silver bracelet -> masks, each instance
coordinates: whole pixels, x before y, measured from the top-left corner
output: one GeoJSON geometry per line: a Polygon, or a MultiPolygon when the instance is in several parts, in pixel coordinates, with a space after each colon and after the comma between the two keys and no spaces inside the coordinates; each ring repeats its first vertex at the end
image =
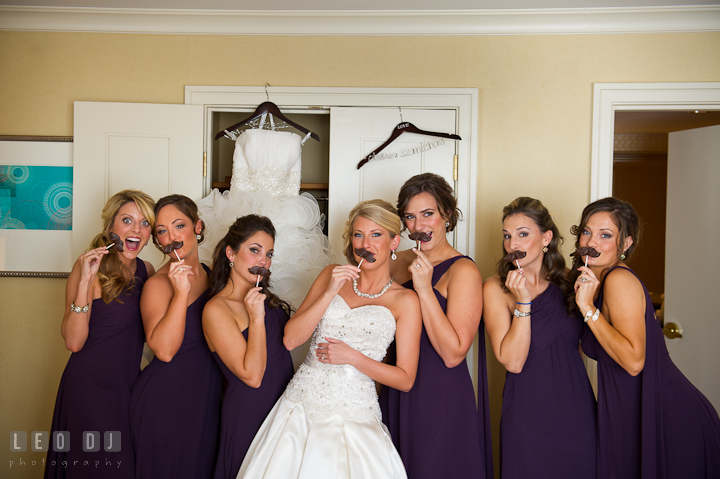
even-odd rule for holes
{"type": "Polygon", "coordinates": [[[89,303],[85,306],[84,307],[76,306],[74,302],[72,302],[70,308],[71,311],[77,313],[86,313],[88,312],[90,308],[90,304],[89,303]]]}
{"type": "Polygon", "coordinates": [[[591,318],[593,322],[598,320],[600,314],[600,310],[598,307],[593,314],[592,309],[588,310],[584,318],[584,322],[588,322],[591,318]]]}
{"type": "Polygon", "coordinates": [[[513,315],[516,317],[527,317],[531,316],[531,312],[522,312],[518,310],[520,309],[515,308],[513,315]]]}

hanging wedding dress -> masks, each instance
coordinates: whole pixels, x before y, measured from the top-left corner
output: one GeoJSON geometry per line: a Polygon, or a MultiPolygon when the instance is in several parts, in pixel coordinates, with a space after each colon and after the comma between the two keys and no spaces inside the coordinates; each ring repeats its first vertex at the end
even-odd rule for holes
{"type": "MultiPolygon", "coordinates": [[[[240,216],[255,214],[269,217],[276,230],[276,235],[270,281],[273,292],[296,308],[301,304],[314,280],[325,266],[331,263],[328,240],[321,230],[325,219],[320,211],[316,200],[308,193],[300,194],[301,149],[305,139],[292,132],[261,129],[247,129],[238,135],[231,134],[235,140],[235,146],[230,190],[222,193],[215,189],[206,197],[197,203],[200,215],[206,226],[205,240],[199,247],[200,258],[203,263],[212,264],[212,255],[217,244],[226,234],[230,225],[240,216]]],[[[261,127],[265,122],[264,115],[259,122],[261,127]]]]}

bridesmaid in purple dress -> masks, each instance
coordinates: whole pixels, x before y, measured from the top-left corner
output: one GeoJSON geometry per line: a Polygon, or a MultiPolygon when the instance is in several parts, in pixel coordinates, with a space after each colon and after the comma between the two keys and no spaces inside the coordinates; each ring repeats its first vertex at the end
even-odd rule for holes
{"type": "Polygon", "coordinates": [[[156,356],[143,371],[133,387],[130,408],[132,438],[136,456],[136,475],[137,479],[150,478],[208,478],[212,476],[217,450],[221,392],[221,373],[203,337],[202,326],[202,311],[206,301],[209,269],[198,261],[198,244],[203,238],[204,225],[198,216],[196,204],[183,195],[170,195],[159,200],[155,208],[157,223],[153,240],[162,249],[173,244],[180,247],[169,253],[170,260],[146,283],[141,300],[141,308],[147,343],[156,356]]]}
{"type": "Polygon", "coordinates": [[[577,236],[576,247],[592,247],[601,255],[587,258],[587,267],[583,265],[585,258],[576,258],[571,276],[574,283],[576,305],[587,324],[582,339],[583,351],[598,362],[598,478],[627,479],[707,479],[720,477],[720,420],[713,406],[683,375],[670,359],[647,289],[625,262],[639,243],[641,228],[640,221],[633,207],[624,201],[610,197],[593,202],[584,209],[579,226],[573,226],[572,233],[577,236]]]}
{"type": "Polygon", "coordinates": [[[239,218],[231,225],[226,236],[217,244],[213,257],[213,269],[210,279],[209,299],[203,313],[203,328],[207,342],[228,383],[223,400],[220,430],[220,446],[214,473],[214,479],[235,479],[252,440],[268,414],[282,394],[294,373],[291,355],[283,344],[284,328],[291,310],[289,304],[281,300],[270,291],[268,277],[261,277],[260,286],[256,287],[258,275],[248,272],[253,267],[270,268],[274,251],[275,228],[268,218],[256,215],[248,215],[239,218]]]}
{"type": "Polygon", "coordinates": [[[409,479],[432,478],[492,478],[492,458],[483,327],[480,323],[482,311],[482,278],[474,262],[454,249],[447,240],[446,234],[453,230],[460,216],[452,189],[442,177],[428,172],[411,178],[401,188],[398,200],[398,210],[406,229],[411,233],[424,233],[428,236],[419,242],[420,248],[400,252],[391,268],[392,276],[404,286],[415,290],[420,300],[423,322],[417,375],[413,389],[406,393],[385,386],[381,391],[380,402],[384,421],[403,460],[409,479]],[[476,407],[475,393],[465,358],[479,329],[480,337],[479,370],[479,408],[476,407]]]}
{"type": "Polygon", "coordinates": [[[53,416],[52,431],[67,431],[70,435],[67,452],[56,452],[51,448],[48,453],[45,478],[89,478],[93,477],[134,478],[134,456],[131,444],[128,413],[131,387],[139,373],[144,339],[140,314],[140,293],[147,278],[155,272],[152,266],[136,257],[149,240],[155,220],[153,199],[140,191],[124,190],[111,197],[102,210],[103,230],[93,240],[89,250],[76,261],[66,285],[66,306],[61,328],[66,348],[72,352],[62,377],[53,416]],[[97,431],[99,436],[88,440],[101,448],[96,452],[83,452],[83,431],[97,431]],[[109,444],[105,437],[107,430],[120,432],[111,438],[117,442],[112,452],[104,450],[109,444]],[[113,243],[123,248],[106,248],[113,243]]]}
{"type": "Polygon", "coordinates": [[[503,209],[503,257],[498,264],[498,274],[485,281],[483,292],[485,303],[484,318],[491,344],[497,358],[507,369],[503,398],[500,434],[501,479],[594,479],[596,475],[596,430],[595,399],[579,351],[582,321],[568,312],[571,284],[566,277],[565,261],[559,248],[563,241],[548,211],[539,200],[521,196],[503,209]],[[521,258],[511,262],[505,262],[506,255],[517,252],[521,258]]]}

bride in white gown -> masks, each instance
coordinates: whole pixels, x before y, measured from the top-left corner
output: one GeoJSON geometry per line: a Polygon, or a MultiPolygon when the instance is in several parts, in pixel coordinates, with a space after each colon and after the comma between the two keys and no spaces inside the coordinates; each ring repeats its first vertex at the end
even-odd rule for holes
{"type": "Polygon", "coordinates": [[[302,344],[312,335],[311,347],[303,363],[255,436],[238,474],[237,478],[306,478],[359,479],[406,478],[404,467],[382,420],[374,381],[407,392],[413,385],[416,373],[421,329],[420,306],[415,292],[391,281],[389,265],[400,240],[401,223],[395,208],[382,200],[373,200],[358,205],[352,211],[343,237],[348,265],[331,265],[323,270],[300,307],[285,329],[284,343],[288,350],[302,344]],[[397,364],[392,366],[381,362],[394,337],[397,349],[397,364]],[[353,253],[356,248],[363,248],[374,255],[375,262],[365,261],[357,268],[359,258],[353,253]]]}
{"type": "MultiPolygon", "coordinates": [[[[200,216],[206,225],[205,240],[199,247],[200,261],[211,265],[214,248],[238,217],[253,213],[268,217],[272,222],[277,232],[271,280],[274,292],[297,308],[307,293],[314,279],[324,267],[332,262],[327,237],[322,233],[323,217],[314,198],[306,193],[299,195],[302,146],[307,138],[288,131],[278,131],[259,128],[245,130],[238,135],[232,133],[235,143],[230,191],[222,193],[215,189],[206,197],[197,203],[200,216]]],[[[260,128],[266,123],[264,115],[260,121],[260,128]]]]}

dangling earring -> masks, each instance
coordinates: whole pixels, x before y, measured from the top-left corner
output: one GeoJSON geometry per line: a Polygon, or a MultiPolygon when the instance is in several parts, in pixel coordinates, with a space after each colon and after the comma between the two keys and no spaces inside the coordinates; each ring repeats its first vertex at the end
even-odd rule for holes
{"type": "Polygon", "coordinates": [[[392,260],[396,260],[397,258],[396,253],[395,255],[395,250],[392,250],[391,258],[392,260]]]}
{"type": "Polygon", "coordinates": [[[548,247],[546,246],[542,248],[542,252],[545,253],[549,252],[548,251],[548,247]]]}
{"type": "Polygon", "coordinates": [[[201,239],[201,235],[200,234],[196,234],[196,239],[199,241],[201,239]]]}
{"type": "Polygon", "coordinates": [[[624,253],[625,252],[623,252],[620,257],[621,260],[624,260],[626,257],[624,253]]]}
{"type": "Polygon", "coordinates": [[[232,268],[234,267],[234,262],[230,261],[232,262],[229,262],[229,267],[232,268]]]}

